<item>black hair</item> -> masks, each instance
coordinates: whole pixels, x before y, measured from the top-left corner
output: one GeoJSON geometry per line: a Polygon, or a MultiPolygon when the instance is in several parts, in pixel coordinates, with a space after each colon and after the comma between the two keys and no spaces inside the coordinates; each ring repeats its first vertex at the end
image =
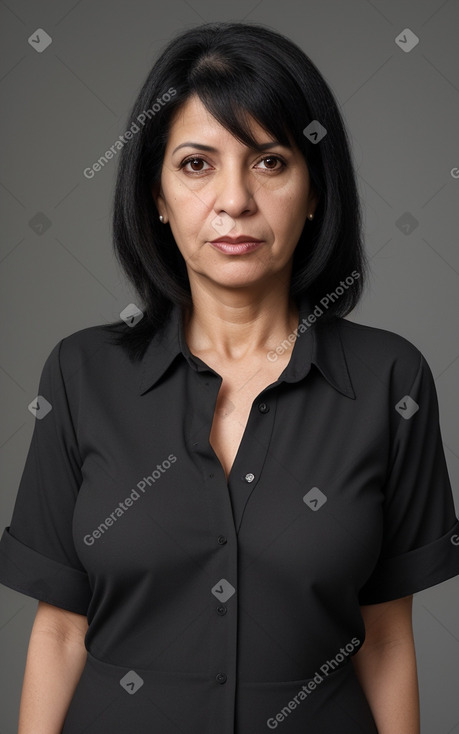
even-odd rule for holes
{"type": "Polygon", "coordinates": [[[353,283],[328,308],[320,320],[343,317],[354,308],[362,294],[368,266],[362,243],[360,202],[346,128],[333,93],[312,61],[296,44],[276,31],[258,24],[214,21],[179,33],[163,50],[147,77],[132,108],[127,125],[135,132],[121,149],[113,205],[113,241],[116,257],[138,294],[143,317],[133,328],[121,321],[106,325],[118,332],[115,341],[127,348],[131,358],[140,357],[153,334],[166,323],[174,302],[187,309],[192,303],[185,261],[176,244],[170,228],[160,222],[151,189],[159,185],[163,159],[172,117],[177,109],[196,94],[208,111],[242,143],[257,148],[248,124],[248,114],[283,145],[290,145],[294,141],[304,156],[309,170],[310,185],[318,196],[314,219],[307,219],[294,253],[289,295],[294,301],[306,291],[314,305],[348,276],[353,283]],[[312,121],[318,121],[327,132],[316,144],[303,131],[312,121]]]}

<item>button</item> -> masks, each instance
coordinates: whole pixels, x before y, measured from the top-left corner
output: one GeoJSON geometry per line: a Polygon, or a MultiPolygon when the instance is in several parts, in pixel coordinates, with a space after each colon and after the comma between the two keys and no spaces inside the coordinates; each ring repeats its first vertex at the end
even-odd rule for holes
{"type": "Polygon", "coordinates": [[[219,673],[216,675],[216,679],[220,684],[224,684],[225,683],[227,679],[227,675],[224,673],[219,673]]]}
{"type": "Polygon", "coordinates": [[[253,473],[247,473],[244,478],[245,480],[246,481],[250,483],[251,482],[255,479],[255,477],[253,473]]]}
{"type": "Polygon", "coordinates": [[[227,539],[226,536],[222,535],[219,535],[218,538],[218,543],[222,545],[227,543],[227,539]]]}
{"type": "Polygon", "coordinates": [[[258,406],[258,408],[261,413],[265,413],[269,412],[270,408],[268,404],[261,402],[258,406]]]}
{"type": "Polygon", "coordinates": [[[218,614],[223,616],[224,615],[227,613],[227,607],[223,605],[221,605],[216,608],[218,614]]]}

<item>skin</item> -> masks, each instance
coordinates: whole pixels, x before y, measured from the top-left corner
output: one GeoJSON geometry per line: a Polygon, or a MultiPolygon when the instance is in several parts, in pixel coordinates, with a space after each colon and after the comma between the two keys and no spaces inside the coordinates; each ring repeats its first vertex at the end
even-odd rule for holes
{"type": "MultiPolygon", "coordinates": [[[[239,391],[236,375],[243,373],[245,386],[251,379],[258,388],[260,370],[266,370],[266,352],[285,339],[298,323],[298,313],[288,296],[293,254],[309,213],[315,210],[317,197],[311,187],[307,165],[300,151],[293,145],[291,149],[272,144],[262,152],[252,150],[236,139],[210,115],[197,97],[190,97],[178,111],[171,125],[159,186],[153,188],[152,195],[158,211],[164,218],[186,263],[193,303],[192,313],[185,315],[185,334],[190,349],[223,375],[223,390],[225,381],[237,387],[231,393],[232,400],[247,399],[246,391],[239,391]],[[217,216],[232,223],[232,230],[222,232],[233,237],[243,233],[263,240],[265,245],[254,252],[235,256],[216,251],[209,242],[219,236],[212,223],[217,216]],[[212,147],[214,151],[204,151],[195,145],[175,149],[188,141],[212,147]],[[271,159],[275,156],[282,156],[285,167],[271,159]]],[[[420,734],[419,701],[416,663],[412,624],[412,596],[388,602],[360,607],[366,629],[366,641],[351,661],[375,718],[379,734],[420,734]]],[[[259,144],[272,142],[272,137],[252,117],[251,128],[259,144]]]]}
{"type": "Polygon", "coordinates": [[[409,595],[400,599],[384,603],[362,606],[361,611],[366,631],[366,638],[362,647],[351,659],[355,671],[373,714],[379,734],[420,734],[420,722],[419,695],[415,647],[412,624],[412,608],[413,596],[409,595]]]}
{"type": "MultiPolygon", "coordinates": [[[[267,345],[279,343],[297,324],[297,309],[288,300],[288,286],[291,276],[292,256],[309,212],[314,213],[317,197],[311,189],[306,161],[298,150],[273,145],[261,153],[251,150],[237,140],[211,116],[197,98],[191,97],[178,111],[172,124],[165,153],[160,185],[153,193],[157,209],[171,228],[176,243],[186,263],[194,307],[187,329],[188,344],[200,352],[207,350],[226,359],[240,359],[261,355],[266,364],[267,345]],[[211,224],[219,214],[235,222],[228,236],[245,234],[265,241],[261,249],[242,255],[230,255],[217,251],[209,242],[221,234],[211,224]],[[203,151],[195,146],[174,149],[188,140],[216,148],[215,152],[203,151]],[[196,160],[181,167],[182,162],[193,157],[202,159],[202,163],[196,160]],[[274,156],[281,156],[286,165],[275,161],[274,156]]],[[[273,138],[254,121],[253,128],[259,143],[269,143],[273,138]]]]}
{"type": "Polygon", "coordinates": [[[39,600],[29,642],[21,696],[18,726],[18,734],[60,734],[68,708],[83,670],[87,656],[84,640],[88,625],[86,616],[71,612],[39,600]]]}

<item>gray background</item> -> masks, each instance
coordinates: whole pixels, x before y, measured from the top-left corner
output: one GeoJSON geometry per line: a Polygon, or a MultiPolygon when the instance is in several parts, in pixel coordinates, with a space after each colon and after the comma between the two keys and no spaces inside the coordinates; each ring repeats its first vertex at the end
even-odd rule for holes
{"type": "MultiPolygon", "coordinates": [[[[310,55],[334,91],[349,129],[364,207],[365,239],[373,273],[364,298],[349,319],[398,332],[421,349],[434,374],[440,406],[442,436],[457,509],[459,505],[459,251],[457,241],[459,154],[457,143],[459,97],[457,29],[459,25],[459,3],[455,0],[313,0],[233,0],[228,4],[197,0],[169,0],[166,6],[142,0],[59,0],[0,0],[3,53],[1,79],[4,163],[1,174],[3,235],[1,239],[2,320],[0,371],[3,411],[0,440],[2,473],[0,529],[8,525],[35,421],[27,406],[36,397],[39,375],[46,357],[59,339],[81,328],[119,318],[120,311],[135,298],[117,264],[111,251],[110,214],[117,160],[113,159],[90,181],[82,175],[124,131],[128,111],[159,51],[177,31],[211,20],[244,20],[266,24],[286,34],[310,55]],[[407,54],[394,40],[407,27],[419,37],[419,43],[407,54]],[[41,27],[53,40],[41,54],[27,40],[41,27]],[[396,223],[407,212],[419,223],[410,232],[396,223]],[[32,223],[44,215],[51,221],[45,232],[32,223]]],[[[423,734],[459,734],[459,582],[457,578],[415,595],[414,622],[420,684],[423,734]]],[[[28,642],[37,602],[2,585],[0,589],[0,695],[2,699],[0,734],[13,734],[17,729],[17,715],[28,642]]]]}

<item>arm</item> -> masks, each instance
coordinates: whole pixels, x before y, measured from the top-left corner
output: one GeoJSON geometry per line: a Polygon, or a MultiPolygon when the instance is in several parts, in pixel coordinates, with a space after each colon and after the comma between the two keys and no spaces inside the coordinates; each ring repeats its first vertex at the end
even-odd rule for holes
{"type": "Polygon", "coordinates": [[[87,653],[84,644],[84,637],[88,627],[86,616],[70,612],[52,605],[39,601],[29,643],[20,706],[18,734],[60,734],[70,702],[84,666],[87,653]]]}
{"type": "Polygon", "coordinates": [[[420,728],[419,697],[415,651],[412,624],[412,595],[389,602],[362,606],[361,611],[365,623],[366,635],[365,641],[359,652],[352,657],[355,671],[372,711],[379,734],[419,734],[420,728]]]}

